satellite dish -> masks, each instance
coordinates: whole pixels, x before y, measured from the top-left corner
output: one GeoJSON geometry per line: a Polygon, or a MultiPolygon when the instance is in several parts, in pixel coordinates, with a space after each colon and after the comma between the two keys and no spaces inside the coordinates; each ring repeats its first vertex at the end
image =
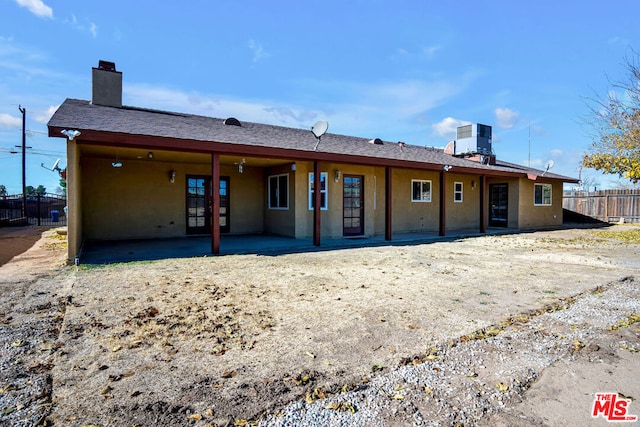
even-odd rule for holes
{"type": "Polygon", "coordinates": [[[554,165],[554,161],[552,160],[550,160],[546,163],[545,170],[541,176],[545,176],[543,175],[550,170],[554,165]]]}
{"type": "Polygon", "coordinates": [[[317,139],[319,139],[327,132],[328,128],[328,122],[326,121],[318,121],[312,126],[311,130],[314,135],[317,139]]]}
{"type": "Polygon", "coordinates": [[[49,168],[42,163],[41,162],[41,167],[42,167],[48,170],[55,171],[59,172],[60,174],[61,170],[59,166],[60,159],[57,159],[51,168],[49,168]]]}

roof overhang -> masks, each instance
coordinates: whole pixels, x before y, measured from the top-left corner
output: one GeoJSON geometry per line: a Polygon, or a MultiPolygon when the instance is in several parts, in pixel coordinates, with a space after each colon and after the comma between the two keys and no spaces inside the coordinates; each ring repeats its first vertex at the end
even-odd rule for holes
{"type": "MultiPolygon", "coordinates": [[[[403,160],[380,157],[349,155],[317,151],[287,149],[267,146],[259,146],[220,142],[173,138],[145,135],[139,135],[82,129],[77,129],[82,133],[74,140],[81,145],[91,145],[95,144],[120,148],[142,149],[149,150],[163,150],[206,154],[215,152],[224,155],[286,159],[294,161],[319,161],[383,167],[387,166],[400,168],[435,171],[443,171],[443,165],[418,161],[403,160]]],[[[456,173],[490,176],[499,176],[522,177],[524,173],[480,169],[469,167],[454,166],[452,170],[456,173]]],[[[49,126],[49,136],[65,138],[62,132],[63,128],[49,126]]]]}

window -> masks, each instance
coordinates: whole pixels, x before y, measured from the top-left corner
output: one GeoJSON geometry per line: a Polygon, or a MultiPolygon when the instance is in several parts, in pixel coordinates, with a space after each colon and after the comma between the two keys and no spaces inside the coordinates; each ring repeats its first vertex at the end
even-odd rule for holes
{"type": "Polygon", "coordinates": [[[268,180],[269,186],[269,198],[268,203],[269,209],[288,210],[288,174],[283,174],[281,175],[269,176],[268,180]]]}
{"type": "Polygon", "coordinates": [[[534,184],[534,206],[552,206],[552,184],[534,184]]]}
{"type": "Polygon", "coordinates": [[[463,183],[461,182],[455,182],[454,185],[454,202],[459,203],[463,202],[463,183]]]}
{"type": "Polygon", "coordinates": [[[432,186],[430,180],[412,180],[412,202],[431,202],[431,190],[432,186]]]}
{"type": "MultiPolygon", "coordinates": [[[[321,200],[320,206],[321,210],[328,210],[327,193],[327,172],[321,172],[320,186],[321,200]]],[[[314,172],[309,173],[308,190],[308,202],[309,210],[314,210],[314,172]]]]}

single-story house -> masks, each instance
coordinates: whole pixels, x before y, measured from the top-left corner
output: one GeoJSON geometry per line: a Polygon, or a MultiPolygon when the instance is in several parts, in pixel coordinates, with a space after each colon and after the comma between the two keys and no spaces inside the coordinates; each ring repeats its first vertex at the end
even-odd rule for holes
{"type": "Polygon", "coordinates": [[[443,149],[380,140],[326,133],[327,122],[318,122],[311,131],[242,121],[232,117],[223,119],[126,106],[122,105],[122,76],[113,63],[102,61],[93,71],[92,101],[66,99],[48,122],[49,136],[66,138],[69,259],[79,256],[84,241],[99,240],[146,239],[211,235],[211,253],[219,254],[221,234],[281,235],[299,239],[310,238],[317,247],[325,239],[348,236],[382,236],[389,241],[397,233],[438,232],[441,236],[452,230],[473,228],[484,234],[486,227],[505,227],[518,230],[562,225],[562,184],[576,179],[497,160],[491,147],[491,127],[477,124],[458,128],[458,138],[443,149]]]}

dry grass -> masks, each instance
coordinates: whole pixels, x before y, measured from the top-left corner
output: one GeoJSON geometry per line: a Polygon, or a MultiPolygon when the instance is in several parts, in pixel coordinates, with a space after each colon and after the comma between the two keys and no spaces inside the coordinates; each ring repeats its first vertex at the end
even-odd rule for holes
{"type": "Polygon", "coordinates": [[[493,236],[414,246],[352,249],[271,257],[247,255],[136,263],[78,269],[73,288],[73,306],[68,306],[61,340],[65,343],[54,368],[56,420],[59,425],[112,424],[125,417],[133,424],[149,425],[145,413],[163,414],[153,422],[165,424],[183,423],[190,415],[213,414],[204,418],[221,425],[230,420],[255,420],[264,412],[293,399],[315,399],[322,393],[353,387],[371,376],[422,357],[439,357],[429,352],[436,344],[454,339],[480,339],[501,333],[500,320],[525,321],[537,311],[561,307],[570,296],[631,273],[619,264],[617,255],[633,256],[625,245],[607,245],[606,252],[586,241],[589,231],[563,231],[497,237],[493,236]]]}

